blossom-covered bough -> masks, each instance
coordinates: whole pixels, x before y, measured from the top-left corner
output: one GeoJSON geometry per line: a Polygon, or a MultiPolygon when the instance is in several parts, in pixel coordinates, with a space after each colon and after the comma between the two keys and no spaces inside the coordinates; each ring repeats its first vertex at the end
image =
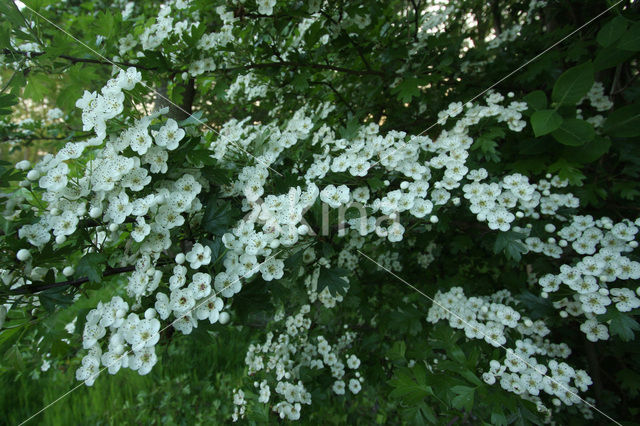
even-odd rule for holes
{"type": "MultiPolygon", "coordinates": [[[[640,219],[594,217],[582,208],[567,179],[550,173],[540,179],[486,167],[471,159],[480,129],[490,126],[499,133],[519,134],[527,128],[531,102],[491,90],[474,103],[451,102],[437,115],[439,130],[428,135],[392,129],[381,131],[382,122],[367,120],[345,130],[326,125],[337,107],[332,101],[310,102],[287,115],[270,110],[271,119],[233,118],[212,128],[196,115],[181,121],[166,107],[145,114],[139,99],[149,89],[137,67],[115,68],[112,76],[98,93],[86,91],[74,105],[81,110],[83,131],[91,134],[41,158],[36,164],[17,163],[25,178],[4,217],[27,222],[16,231],[19,238],[16,269],[1,272],[13,299],[48,288],[38,261],[49,253],[72,253],[71,241],[82,241],[81,254],[60,265],[49,284],[76,287],[114,275],[126,276],[126,283],[112,299],[101,302],[85,316],[82,331],[83,356],[75,378],[91,386],[105,370],[114,375],[125,367],[147,375],[159,360],[156,349],[169,329],[185,334],[212,324],[233,324],[234,301],[249,285],[284,291],[292,287],[302,289],[303,296],[270,312],[268,330],[249,346],[245,357],[247,381],[233,391],[234,422],[245,416],[249,399],[288,420],[300,420],[319,382],[334,394],[355,397],[365,391],[368,379],[361,370],[359,347],[376,328],[377,314],[347,324],[330,317],[344,308],[351,282],[358,282],[357,301],[365,305],[377,289],[367,285],[361,271],[375,267],[385,285],[398,285],[397,292],[412,292],[386,272],[402,273],[408,265],[426,270],[438,261],[437,237],[419,244],[422,250],[411,252],[418,238],[429,238],[442,220],[452,226],[462,210],[477,222],[463,225],[483,231],[473,238],[495,238],[494,250],[517,262],[524,256],[557,260],[555,270],[528,270],[515,281],[552,301],[553,315],[577,318],[585,338],[592,342],[609,339],[608,321],[640,307],[640,300],[630,284],[640,278],[636,239],[640,219]],[[138,112],[128,113],[125,106],[138,104],[138,112]],[[402,244],[410,250],[395,251],[402,244]]],[[[572,365],[574,348],[556,338],[543,317],[531,318],[521,300],[505,288],[490,294],[474,294],[460,281],[436,292],[419,306],[425,326],[446,323],[452,332],[462,330],[465,340],[478,340],[490,358],[464,377],[476,386],[497,386],[532,403],[548,422],[561,407],[574,406],[588,419],[598,403],[586,394],[593,382],[583,365],[572,365]]],[[[177,0],[163,6],[152,24],[119,40],[119,54],[125,59],[139,44],[145,52],[160,48],[171,36],[188,45],[197,36],[197,53],[181,77],[186,81],[221,68],[234,69],[233,59],[220,53],[244,42],[234,34],[242,14],[219,5],[216,10],[222,26],[210,33],[197,24],[199,15],[187,1],[177,0]]],[[[247,67],[226,90],[227,98],[252,103],[277,91],[251,69],[277,66],[257,63],[247,67]]],[[[614,105],[596,80],[576,104],[575,119],[583,119],[601,136],[605,113],[614,105]]],[[[272,64],[288,65],[322,15],[321,2],[314,2],[288,42],[280,46],[272,64]]],[[[434,12],[418,33],[413,48],[417,50],[456,8],[452,4],[441,16],[434,12]]],[[[451,356],[439,353],[417,364],[435,374],[451,356]]],[[[514,40],[520,28],[520,23],[491,41],[490,50],[514,40]]],[[[276,1],[258,1],[257,14],[271,16],[276,1]]],[[[356,27],[366,28],[372,19],[366,14],[348,17],[356,27]]],[[[525,23],[541,4],[531,1],[525,23]]],[[[328,44],[331,34],[323,34],[316,42],[328,44]]]]}
{"type": "MultiPolygon", "coordinates": [[[[406,214],[430,224],[437,221],[437,212],[448,203],[465,203],[478,220],[503,233],[513,229],[527,234],[527,221],[536,218],[564,219],[556,212],[562,207],[578,207],[577,199],[569,193],[550,192],[567,184],[556,178],[533,184],[523,175],[507,175],[491,183],[485,169],[469,170],[465,162],[472,142],[468,129],[484,119],[494,118],[519,132],[524,126],[520,113],[527,105],[514,101],[503,106],[504,97],[493,92],[486,100],[488,105],[454,105],[441,114],[442,122],[458,120],[434,140],[394,132],[381,136],[376,125],[362,127],[353,141],[336,138],[331,129],[321,126],[314,133],[312,120],[301,110],[282,129],[271,123],[267,148],[257,164],[244,167],[233,184],[221,187],[220,198],[242,197],[247,215],[219,238],[226,250],[214,260],[211,248],[197,241],[185,252],[172,253],[171,229],[203,221],[203,205],[198,196],[209,184],[199,169],[167,171],[166,161],[170,151],[176,150],[186,134],[174,121],[155,114],[138,119],[118,134],[108,136],[108,122],[121,112],[126,90],[140,82],[140,74],[131,68],[109,81],[99,94],[86,92],[76,105],[83,110],[85,130],[95,129],[96,136],[86,141],[69,143],[55,155],[48,155],[29,172],[30,179],[42,189],[46,207],[38,211],[38,221],[22,227],[18,234],[38,250],[52,239],[61,246],[83,220],[97,219],[104,230],[90,233],[96,252],[109,245],[128,243],[127,259],[136,263],[123,295],[101,304],[88,314],[83,333],[83,346],[88,352],[75,376],[91,385],[104,367],[113,375],[121,368],[130,368],[146,375],[157,361],[155,352],[161,325],[167,324],[188,335],[200,321],[218,322],[226,304],[259,272],[265,282],[283,277],[284,261],[278,255],[309,240],[302,213],[320,199],[334,210],[356,199],[371,210],[373,216],[348,220],[344,249],[333,262],[347,266],[368,241],[384,238],[391,242],[403,240],[404,226],[398,221],[376,226],[376,215],[406,214]],[[263,193],[270,169],[278,166],[278,156],[298,142],[321,146],[310,164],[297,166],[307,170],[300,185],[281,195],[263,193]],[[317,186],[328,174],[346,172],[359,177],[375,164],[400,177],[399,189],[382,188],[373,194],[368,187],[317,186]],[[224,265],[216,274],[210,266],[213,260],[224,265]],[[149,295],[155,303],[142,303],[149,295]]],[[[519,325],[520,313],[507,305],[466,298],[452,289],[448,295],[436,296],[428,320],[448,319],[453,327],[463,329],[468,338],[481,338],[493,345],[506,343],[506,328],[515,329],[523,338],[502,362],[483,375],[486,383],[494,383],[497,374],[504,389],[536,398],[541,390],[567,404],[581,403],[577,387],[585,391],[591,379],[563,363],[565,371],[546,376],[554,360],[536,370],[527,367],[520,358],[533,355],[566,357],[571,351],[566,345],[554,346],[541,338],[549,332],[542,322],[526,319],[519,325]],[[463,313],[464,322],[441,311],[443,306],[463,313]],[[575,377],[576,385],[568,388],[560,386],[575,377]],[[524,383],[533,375],[532,384],[524,383]]],[[[591,340],[606,335],[606,327],[589,317],[611,303],[609,292],[622,312],[640,306],[640,300],[625,287],[608,291],[598,283],[640,277],[640,265],[623,255],[634,248],[635,224],[576,216],[557,233],[560,240],[529,237],[525,241],[529,249],[560,258],[569,240],[577,253],[594,254],[599,243],[603,246],[596,257],[588,256],[574,268],[561,268],[560,275],[543,277],[540,282],[546,292],[555,291],[564,283],[575,291],[575,302],[566,301],[573,315],[588,315],[583,329],[591,340]]],[[[299,365],[281,350],[300,352],[302,366],[329,367],[336,379],[333,390],[344,394],[344,362],[320,347],[306,334],[311,321],[301,318],[311,307],[307,306],[295,317],[277,341],[284,346],[270,362],[275,374],[261,385],[261,403],[269,400],[270,385],[284,397],[273,409],[290,419],[300,418],[301,405],[312,402],[303,385],[280,381],[285,377],[295,379],[299,365]],[[303,386],[291,391],[286,386],[303,386]]],[[[342,297],[331,294],[328,287],[318,292],[319,267],[306,281],[311,302],[318,300],[331,309],[342,297]]],[[[253,354],[257,349],[250,348],[247,358],[250,373],[264,368],[253,354]]],[[[222,134],[206,146],[212,153],[228,143],[222,134]]],[[[242,129],[248,137],[266,131],[260,125],[242,129]]],[[[361,389],[357,381],[347,387],[355,394],[361,389]]],[[[272,334],[263,350],[271,347],[272,334]]],[[[322,257],[324,266],[333,260],[322,257]]],[[[28,263],[30,255],[20,255],[28,263]]],[[[349,338],[338,346],[348,346],[349,338]]]]}

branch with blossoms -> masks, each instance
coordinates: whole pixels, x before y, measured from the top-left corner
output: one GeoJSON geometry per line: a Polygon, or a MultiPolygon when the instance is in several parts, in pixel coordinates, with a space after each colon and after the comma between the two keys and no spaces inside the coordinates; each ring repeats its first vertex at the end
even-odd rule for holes
{"type": "MultiPolygon", "coordinates": [[[[28,294],[34,294],[54,288],[67,287],[69,286],[74,287],[78,287],[86,283],[92,281],[87,277],[78,278],[78,279],[59,282],[40,284],[42,285],[25,285],[9,290],[9,294],[13,295],[28,294]]],[[[135,265],[129,266],[106,269],[102,275],[102,278],[135,270],[135,265]]]]}

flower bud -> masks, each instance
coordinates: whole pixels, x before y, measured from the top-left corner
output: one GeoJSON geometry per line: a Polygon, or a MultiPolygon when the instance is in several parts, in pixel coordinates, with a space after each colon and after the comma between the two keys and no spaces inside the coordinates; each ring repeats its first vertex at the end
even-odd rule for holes
{"type": "Polygon", "coordinates": [[[223,325],[228,323],[230,319],[230,315],[226,312],[221,312],[219,315],[219,317],[218,322],[223,325]]]}
{"type": "Polygon", "coordinates": [[[39,180],[40,174],[38,171],[39,170],[31,169],[27,174],[27,179],[31,181],[39,180]]]}
{"type": "Polygon", "coordinates": [[[89,216],[94,219],[99,217],[102,213],[102,209],[99,207],[92,207],[89,211],[89,216]]]}
{"type": "Polygon", "coordinates": [[[21,162],[16,163],[15,168],[18,170],[26,170],[30,168],[31,166],[31,165],[30,161],[26,160],[19,161],[21,162]]]}
{"type": "Polygon", "coordinates": [[[17,259],[21,261],[25,261],[28,260],[31,256],[31,255],[28,249],[20,249],[17,253],[17,259]]]}

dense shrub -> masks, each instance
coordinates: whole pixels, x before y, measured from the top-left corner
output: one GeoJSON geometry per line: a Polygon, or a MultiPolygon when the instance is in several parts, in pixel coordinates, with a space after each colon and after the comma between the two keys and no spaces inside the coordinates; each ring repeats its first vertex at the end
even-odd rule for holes
{"type": "MultiPolygon", "coordinates": [[[[309,422],[478,424],[545,423],[576,424],[630,420],[638,415],[639,368],[636,341],[640,269],[637,250],[640,113],[637,82],[640,21],[635,3],[587,1],[406,1],[321,2],[172,0],[167,2],[45,1],[0,4],[2,52],[0,111],[2,214],[0,220],[3,381],[19,383],[18,394],[52,377],[74,377],[88,386],[117,379],[110,374],[157,374],[160,393],[137,381],[137,408],[116,421],[190,422],[303,420],[309,422]],[[164,362],[191,365],[203,374],[194,379],[180,367],[155,372],[164,362]],[[190,382],[200,393],[189,399],[190,382]],[[211,399],[217,410],[200,405],[211,399]]],[[[2,402],[19,422],[58,399],[50,394],[27,400],[8,394],[2,402]]]]}

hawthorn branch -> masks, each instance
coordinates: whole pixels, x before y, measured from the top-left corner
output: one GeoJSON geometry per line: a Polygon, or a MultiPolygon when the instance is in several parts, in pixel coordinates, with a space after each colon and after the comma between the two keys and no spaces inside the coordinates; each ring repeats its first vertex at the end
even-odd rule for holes
{"type": "Polygon", "coordinates": [[[289,61],[275,61],[277,62],[255,63],[243,66],[227,68],[221,68],[212,72],[228,72],[243,71],[253,69],[275,68],[280,67],[288,67],[296,69],[299,68],[309,68],[323,70],[328,70],[355,75],[374,75],[384,77],[385,73],[381,71],[373,70],[355,70],[337,66],[311,63],[301,63],[289,61]]]}
{"type": "Polygon", "coordinates": [[[193,104],[196,96],[195,83],[195,78],[191,78],[183,85],[184,89],[182,96],[182,102],[177,115],[180,120],[183,120],[189,117],[192,113],[193,109],[193,104]]]}
{"type": "MultiPolygon", "coordinates": [[[[354,75],[376,75],[382,77],[386,75],[381,71],[373,70],[355,70],[338,66],[309,63],[300,63],[288,61],[277,61],[279,62],[256,63],[242,66],[227,68],[221,68],[213,72],[233,72],[254,69],[280,67],[303,68],[307,68],[337,71],[354,75]]],[[[88,58],[80,58],[67,55],[60,55],[56,57],[67,60],[74,64],[77,63],[91,63],[103,65],[114,65],[133,67],[139,69],[151,71],[159,69],[154,67],[145,67],[138,64],[127,62],[112,62],[88,58]]],[[[10,55],[17,54],[32,58],[43,55],[47,52],[31,52],[15,51],[8,49],[3,49],[1,54],[10,55]]],[[[173,72],[177,72],[174,70],[167,70],[173,72]]]]}
{"type": "MultiPolygon", "coordinates": [[[[357,53],[363,62],[368,71],[373,71],[369,63],[365,57],[362,51],[362,47],[349,35],[347,31],[345,31],[341,27],[340,30],[354,47],[357,53]]],[[[337,22],[332,18],[330,14],[323,10],[319,12],[329,21],[335,25],[339,27],[339,22],[337,22]]]]}
{"type": "Polygon", "coordinates": [[[324,85],[330,88],[341,102],[344,103],[351,112],[351,113],[355,114],[355,112],[352,106],[337,90],[332,84],[326,81],[309,81],[309,84],[314,85],[324,85]]]}
{"type": "MultiPolygon", "coordinates": [[[[48,283],[40,285],[25,285],[9,291],[10,295],[27,294],[33,294],[50,289],[54,288],[72,286],[77,287],[89,281],[89,277],[82,277],[82,278],[60,282],[48,283]]],[[[103,279],[105,277],[135,270],[135,265],[107,269],[102,275],[103,279]]]]}
{"type": "Polygon", "coordinates": [[[417,40],[418,38],[419,27],[420,13],[420,5],[421,7],[420,1],[410,0],[414,10],[414,39],[417,40]]]}
{"type": "MultiPolygon", "coordinates": [[[[158,69],[156,68],[145,67],[138,64],[127,62],[103,61],[103,60],[87,58],[81,58],[68,55],[58,55],[56,58],[67,60],[73,64],[80,63],[89,63],[112,66],[113,64],[121,66],[133,67],[138,69],[149,70],[149,71],[158,69]]],[[[21,55],[28,58],[32,58],[44,55],[47,52],[28,52],[8,49],[4,48],[1,53],[5,55],[21,55]]]]}
{"type": "Polygon", "coordinates": [[[85,138],[90,136],[94,133],[90,132],[86,132],[78,135],[72,136],[63,136],[41,135],[15,135],[11,137],[8,136],[1,139],[0,138],[0,142],[19,142],[24,141],[47,140],[72,140],[85,138]]]}

